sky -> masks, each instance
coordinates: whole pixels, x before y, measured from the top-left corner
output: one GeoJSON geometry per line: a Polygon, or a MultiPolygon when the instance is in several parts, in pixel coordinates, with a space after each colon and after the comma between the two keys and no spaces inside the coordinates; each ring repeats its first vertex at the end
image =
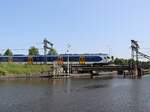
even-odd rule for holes
{"type": "Polygon", "coordinates": [[[13,49],[13,53],[23,54],[27,54],[28,50],[31,46],[35,46],[38,48],[42,48],[42,42],[44,38],[47,38],[50,42],[54,43],[54,47],[56,48],[59,53],[66,53],[67,49],[67,44],[71,44],[70,53],[108,53],[116,57],[130,58],[130,40],[134,39],[138,41],[141,47],[141,50],[145,53],[149,53],[150,49],[144,50],[144,48],[150,48],[150,0],[0,0],[0,52],[3,53],[5,49],[9,48],[13,49]]]}

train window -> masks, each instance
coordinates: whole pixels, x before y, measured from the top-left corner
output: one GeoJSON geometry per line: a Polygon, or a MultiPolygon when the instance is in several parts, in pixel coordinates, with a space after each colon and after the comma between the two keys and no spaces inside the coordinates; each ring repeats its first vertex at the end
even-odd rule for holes
{"type": "Polygon", "coordinates": [[[101,61],[103,59],[101,57],[97,56],[86,56],[85,59],[85,61],[90,62],[94,62],[101,61]]]}
{"type": "Polygon", "coordinates": [[[67,62],[68,58],[67,57],[63,57],[64,62],[67,62]]]}
{"type": "Polygon", "coordinates": [[[107,59],[110,59],[109,55],[108,57],[107,55],[107,59]]]}
{"type": "Polygon", "coordinates": [[[0,62],[8,62],[8,57],[0,57],[0,62]]]}
{"type": "Polygon", "coordinates": [[[28,61],[28,57],[20,57],[16,56],[18,57],[13,57],[13,61],[16,62],[27,62],[28,61]]]}
{"type": "Polygon", "coordinates": [[[72,62],[78,62],[79,61],[79,57],[71,57],[68,59],[72,62]]]}
{"type": "Polygon", "coordinates": [[[52,61],[56,61],[57,59],[57,57],[52,57],[52,61]]]}
{"type": "MultiPolygon", "coordinates": [[[[79,61],[79,57],[71,56],[69,58],[70,63],[71,62],[78,62],[79,61]]],[[[63,61],[66,62],[68,61],[68,57],[66,55],[64,58],[63,56],[63,61]]]]}
{"type": "Polygon", "coordinates": [[[52,60],[53,62],[52,57],[47,57],[47,61],[50,62],[52,62],[52,60]]]}
{"type": "Polygon", "coordinates": [[[86,56],[85,59],[85,61],[90,62],[92,62],[93,61],[92,57],[88,56],[86,56]]]}
{"type": "MultiPolygon", "coordinates": [[[[56,61],[57,61],[57,57],[53,57],[49,56],[48,58],[47,56],[47,61],[51,62],[56,61]]],[[[45,58],[44,57],[44,59],[45,59],[45,58]]]]}
{"type": "Polygon", "coordinates": [[[24,62],[23,57],[13,57],[14,62],[24,62]]]}
{"type": "Polygon", "coordinates": [[[42,62],[43,61],[43,57],[33,57],[33,61],[36,62],[42,62]]]}

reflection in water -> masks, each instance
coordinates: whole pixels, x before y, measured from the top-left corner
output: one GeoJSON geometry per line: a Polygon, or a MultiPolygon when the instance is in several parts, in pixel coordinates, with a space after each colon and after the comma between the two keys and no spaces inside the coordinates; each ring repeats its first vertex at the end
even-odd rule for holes
{"type": "Polygon", "coordinates": [[[89,85],[91,86],[87,86],[84,88],[91,89],[104,88],[108,86],[106,85],[89,85]]]}
{"type": "Polygon", "coordinates": [[[71,80],[69,79],[68,78],[67,83],[66,89],[68,94],[70,94],[71,90],[71,80]]]}
{"type": "Polygon", "coordinates": [[[101,79],[58,79],[54,80],[46,79],[29,79],[7,80],[0,80],[0,112],[57,112],[126,112],[130,111],[135,112],[148,112],[150,109],[149,105],[150,103],[150,88],[149,84],[150,80],[150,77],[145,77],[141,79],[111,79],[107,80],[101,79]]]}

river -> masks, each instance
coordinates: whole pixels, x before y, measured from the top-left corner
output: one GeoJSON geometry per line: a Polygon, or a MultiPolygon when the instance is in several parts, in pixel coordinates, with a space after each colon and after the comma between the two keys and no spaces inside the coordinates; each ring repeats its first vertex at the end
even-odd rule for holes
{"type": "Polygon", "coordinates": [[[0,112],[148,112],[150,109],[150,76],[146,76],[141,79],[125,79],[121,78],[105,79],[58,79],[54,80],[44,79],[26,79],[0,80],[0,112]]]}

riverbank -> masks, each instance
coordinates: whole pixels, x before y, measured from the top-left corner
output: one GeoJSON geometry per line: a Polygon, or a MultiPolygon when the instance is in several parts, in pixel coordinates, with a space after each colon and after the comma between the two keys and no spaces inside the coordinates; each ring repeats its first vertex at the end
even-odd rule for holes
{"type": "Polygon", "coordinates": [[[0,64],[0,77],[30,77],[28,76],[32,77],[30,76],[34,77],[39,76],[42,74],[47,73],[51,70],[52,70],[52,66],[50,65],[36,65],[20,64],[0,64]]]}
{"type": "MultiPolygon", "coordinates": [[[[0,77],[1,79],[12,78],[42,78],[40,77],[45,78],[49,78],[49,72],[53,70],[53,66],[51,65],[36,65],[20,64],[0,64],[0,77]]],[[[55,79],[60,78],[91,78],[91,74],[70,74],[70,76],[67,76],[67,74],[63,74],[58,76],[57,75],[52,77],[55,79]]],[[[100,76],[93,76],[93,78],[100,77],[107,77],[114,76],[114,72],[105,72],[103,73],[102,71],[102,73],[98,75],[100,76]]]]}

